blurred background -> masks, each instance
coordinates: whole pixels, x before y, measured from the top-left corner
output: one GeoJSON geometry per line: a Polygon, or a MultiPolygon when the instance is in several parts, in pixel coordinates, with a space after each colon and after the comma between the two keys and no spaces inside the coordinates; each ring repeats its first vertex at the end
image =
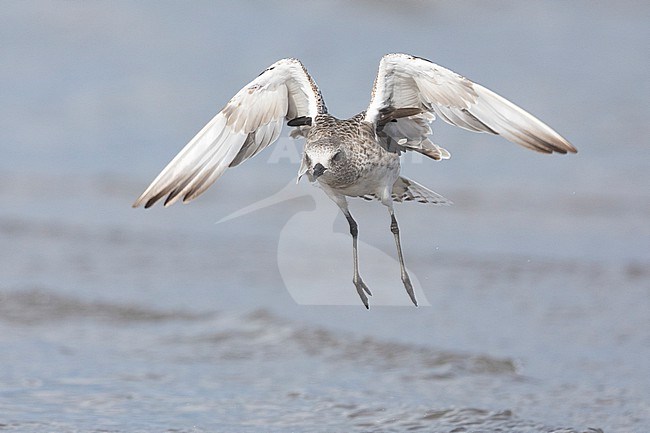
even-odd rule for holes
{"type": "MultiPolygon", "coordinates": [[[[0,202],[0,431],[375,431],[644,432],[650,429],[650,264],[649,75],[650,5],[646,2],[512,2],[358,1],[290,2],[46,1],[4,2],[0,14],[0,202]],[[540,155],[488,135],[470,133],[436,121],[433,140],[452,152],[448,162],[404,160],[403,173],[454,201],[453,207],[397,205],[406,261],[431,306],[363,306],[299,305],[283,282],[279,246],[318,250],[320,236],[338,236],[338,265],[313,262],[313,269],[297,269],[306,290],[328,290],[327,274],[353,275],[347,224],[343,216],[317,211],[314,199],[304,195],[220,224],[217,220],[278,192],[295,179],[299,164],[291,158],[272,158],[271,148],[230,172],[191,205],[133,210],[130,204],[186,142],[244,85],[280,57],[299,57],[319,84],[331,113],[345,118],[365,109],[380,57],[388,52],[405,52],[432,60],[492,89],[551,125],[579,149],[578,155],[540,155]],[[290,219],[299,213],[313,219],[313,231],[284,238],[290,219]]],[[[406,298],[396,267],[364,274],[364,247],[395,254],[385,209],[376,203],[355,201],[350,207],[360,226],[362,275],[372,289],[391,290],[406,298]]],[[[296,148],[284,130],[280,142],[296,148]]]]}

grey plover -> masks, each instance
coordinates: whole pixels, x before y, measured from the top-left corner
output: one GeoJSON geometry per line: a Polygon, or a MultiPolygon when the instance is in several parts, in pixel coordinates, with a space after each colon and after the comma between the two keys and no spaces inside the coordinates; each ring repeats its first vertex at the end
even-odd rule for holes
{"type": "Polygon", "coordinates": [[[409,151],[418,152],[435,160],[449,159],[450,153],[430,140],[430,124],[437,116],[446,122],[471,131],[492,133],[537,152],[548,153],[576,153],[577,149],[551,128],[527,112],[493,92],[454,72],[422,58],[404,54],[387,54],[381,59],[370,102],[366,110],[346,120],[338,119],[329,114],[319,88],[300,61],[292,58],[278,60],[237,93],[225,106],[169,163],[134,203],[133,208],[143,205],[146,209],[165,196],[164,206],[168,206],[181,199],[186,203],[200,195],[222,175],[227,168],[235,166],[252,157],[277,140],[284,123],[293,128],[289,135],[306,139],[298,177],[307,176],[311,182],[316,182],[339,207],[348,221],[353,243],[353,282],[364,305],[368,308],[369,289],[360,276],[357,249],[358,227],[348,208],[347,197],[378,199],[388,210],[390,217],[390,229],[394,236],[403,284],[412,302],[417,305],[410,279],[405,267],[393,202],[410,201],[438,204],[448,203],[443,197],[415,182],[400,175],[400,154],[409,151]]]}

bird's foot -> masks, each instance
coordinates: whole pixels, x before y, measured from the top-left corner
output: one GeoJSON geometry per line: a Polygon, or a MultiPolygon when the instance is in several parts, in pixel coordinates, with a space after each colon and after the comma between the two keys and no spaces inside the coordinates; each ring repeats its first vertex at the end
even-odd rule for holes
{"type": "Polygon", "coordinates": [[[416,300],[412,284],[408,275],[408,274],[404,273],[402,276],[402,280],[408,294],[411,300],[416,307],[418,306],[417,300],[416,300]]]}
{"type": "Polygon", "coordinates": [[[352,280],[357,290],[358,294],[366,308],[369,309],[368,296],[367,298],[366,293],[370,296],[372,296],[372,294],[367,286],[362,280],[360,277],[356,277],[352,280]]]}

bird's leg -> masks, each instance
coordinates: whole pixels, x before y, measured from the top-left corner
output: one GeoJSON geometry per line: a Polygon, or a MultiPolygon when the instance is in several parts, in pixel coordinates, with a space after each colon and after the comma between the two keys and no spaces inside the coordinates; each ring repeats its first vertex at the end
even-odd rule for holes
{"type": "Polygon", "coordinates": [[[368,300],[366,293],[371,296],[372,295],[369,289],[363,281],[359,273],[357,245],[358,241],[358,226],[356,222],[353,218],[348,209],[344,209],[343,212],[349,224],[351,234],[353,241],[353,253],[354,271],[353,282],[362,301],[367,309],[369,308],[368,300]]]}
{"type": "Polygon", "coordinates": [[[397,221],[392,207],[389,207],[389,212],[391,216],[391,224],[390,229],[394,236],[397,249],[398,256],[400,267],[401,274],[401,278],[408,294],[414,305],[416,306],[418,305],[415,296],[412,284],[409,277],[404,264],[403,255],[401,247],[401,243],[399,233],[399,229],[397,221]]]}
{"type": "Polygon", "coordinates": [[[361,278],[359,271],[357,246],[358,232],[358,226],[356,222],[349,211],[346,197],[333,191],[325,185],[321,185],[322,188],[329,197],[336,203],[347,219],[353,241],[353,257],[354,269],[353,282],[364,305],[367,309],[369,308],[368,299],[366,294],[372,296],[372,294],[361,278]]]}

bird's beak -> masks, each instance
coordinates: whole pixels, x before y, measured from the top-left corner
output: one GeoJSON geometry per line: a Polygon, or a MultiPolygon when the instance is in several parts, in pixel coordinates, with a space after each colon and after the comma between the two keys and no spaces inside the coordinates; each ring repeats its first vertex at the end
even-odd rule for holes
{"type": "Polygon", "coordinates": [[[318,178],[319,177],[326,171],[326,167],[324,167],[321,163],[317,163],[313,168],[312,170],[312,174],[314,178],[318,178]]]}

